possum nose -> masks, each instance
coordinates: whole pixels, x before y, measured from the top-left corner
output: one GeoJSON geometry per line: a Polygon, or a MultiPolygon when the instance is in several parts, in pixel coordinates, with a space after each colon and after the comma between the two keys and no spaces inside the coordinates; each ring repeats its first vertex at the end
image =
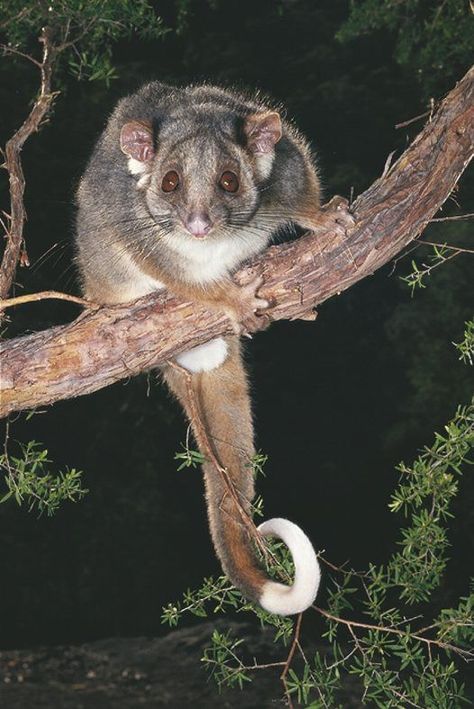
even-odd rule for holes
{"type": "Polygon", "coordinates": [[[208,234],[212,227],[212,221],[207,213],[199,212],[191,212],[185,220],[185,227],[193,236],[202,238],[208,234]]]}

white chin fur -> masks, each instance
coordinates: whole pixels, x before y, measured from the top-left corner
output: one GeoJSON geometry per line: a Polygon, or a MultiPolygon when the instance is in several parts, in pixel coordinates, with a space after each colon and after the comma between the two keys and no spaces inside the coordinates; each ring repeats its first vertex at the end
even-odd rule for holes
{"type": "Polygon", "coordinates": [[[209,342],[182,353],[176,357],[177,362],[186,369],[194,373],[209,371],[223,364],[227,356],[228,346],[223,338],[216,338],[209,342]]]}
{"type": "Polygon", "coordinates": [[[320,569],[314,549],[309,539],[299,527],[288,520],[280,518],[274,518],[265,522],[258,527],[259,532],[265,536],[274,536],[282,540],[288,547],[292,555],[295,568],[295,578],[292,586],[286,586],[277,582],[269,581],[265,583],[259,603],[268,612],[280,615],[291,615],[300,613],[307,609],[315,600],[320,582],[320,569]]]}

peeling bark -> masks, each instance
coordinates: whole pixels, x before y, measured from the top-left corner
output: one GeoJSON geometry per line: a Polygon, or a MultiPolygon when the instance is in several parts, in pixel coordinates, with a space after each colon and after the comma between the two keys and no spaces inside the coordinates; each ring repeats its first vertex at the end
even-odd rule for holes
{"type": "MultiPolygon", "coordinates": [[[[388,261],[419,235],[452,191],[474,153],[474,67],[465,76],[443,101],[438,111],[396,163],[351,205],[356,225],[343,237],[330,227],[320,235],[307,234],[295,242],[272,247],[236,275],[237,280],[244,282],[251,274],[262,273],[265,281],[259,293],[273,304],[269,312],[270,319],[310,319],[314,307],[372,273],[388,261]]],[[[119,380],[160,365],[179,353],[219,335],[231,334],[232,328],[227,316],[177,299],[169,293],[152,294],[131,304],[86,311],[70,324],[4,342],[0,348],[2,359],[0,394],[0,416],[92,392],[119,380]]]]}

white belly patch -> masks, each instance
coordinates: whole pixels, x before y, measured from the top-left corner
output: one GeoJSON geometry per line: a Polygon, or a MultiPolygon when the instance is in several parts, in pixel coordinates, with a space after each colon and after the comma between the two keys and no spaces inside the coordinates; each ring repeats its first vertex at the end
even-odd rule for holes
{"type": "Polygon", "coordinates": [[[209,342],[182,353],[176,357],[176,361],[187,370],[193,373],[209,371],[223,364],[227,356],[228,348],[227,344],[223,338],[216,338],[209,342]]]}

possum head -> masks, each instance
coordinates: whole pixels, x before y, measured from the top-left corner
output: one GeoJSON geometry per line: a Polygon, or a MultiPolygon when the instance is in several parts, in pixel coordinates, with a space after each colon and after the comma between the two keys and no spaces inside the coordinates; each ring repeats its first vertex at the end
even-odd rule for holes
{"type": "Polygon", "coordinates": [[[271,172],[276,144],[283,134],[279,113],[267,111],[252,114],[242,119],[224,115],[217,121],[197,112],[174,121],[169,120],[157,129],[151,123],[138,120],[125,123],[120,131],[120,147],[128,159],[128,171],[138,177],[137,187],[142,193],[149,213],[162,233],[186,240],[221,240],[238,234],[246,226],[251,226],[257,236],[259,231],[266,234],[271,227],[264,215],[256,216],[259,208],[261,189],[271,172]]]}

